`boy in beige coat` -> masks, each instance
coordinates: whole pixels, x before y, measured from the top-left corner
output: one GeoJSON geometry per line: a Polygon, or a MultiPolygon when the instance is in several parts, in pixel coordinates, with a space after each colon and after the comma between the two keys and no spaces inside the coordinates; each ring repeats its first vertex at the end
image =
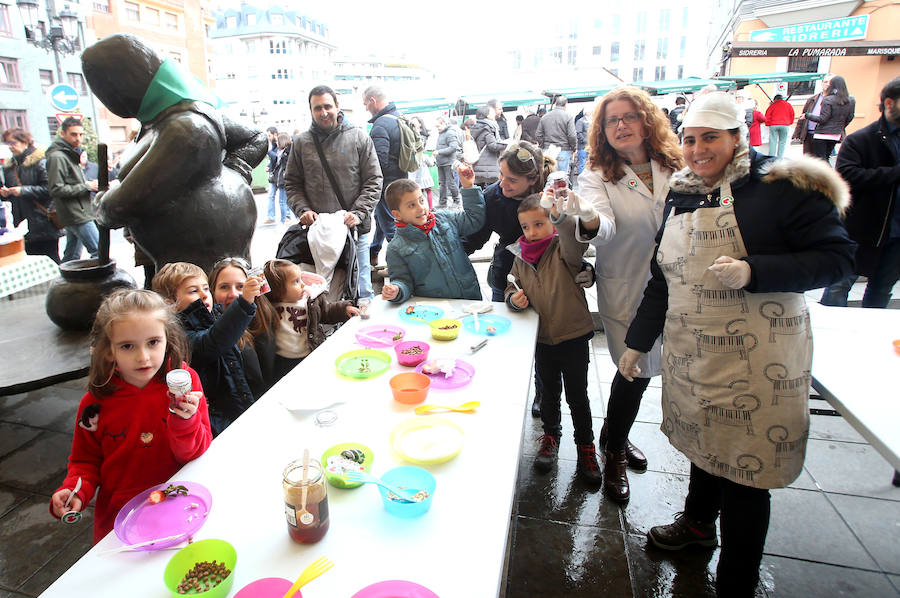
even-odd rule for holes
{"type": "MultiPolygon", "coordinates": [[[[541,206],[541,196],[537,193],[523,200],[518,208],[518,219],[524,233],[517,242],[506,248],[516,255],[511,274],[515,280],[508,285],[505,294],[506,303],[517,312],[533,306],[540,318],[535,357],[536,370],[543,383],[543,399],[541,415],[544,431],[534,466],[540,471],[550,471],[557,459],[561,429],[560,399],[563,384],[572,416],[578,453],[578,473],[590,484],[601,485],[602,475],[596,457],[590,407],[587,392],[587,376],[589,361],[589,342],[593,335],[593,323],[582,288],[574,279],[581,269],[582,257],[586,244],[576,240],[574,234],[576,216],[562,214],[555,203],[551,211],[541,206]],[[557,235],[557,225],[562,233],[557,235]]],[[[585,215],[582,227],[591,219],[599,224],[595,213],[590,218],[585,215]]],[[[549,190],[545,194],[552,200],[553,192],[549,190]]],[[[593,211],[593,206],[585,205],[584,210],[593,211]]]]}

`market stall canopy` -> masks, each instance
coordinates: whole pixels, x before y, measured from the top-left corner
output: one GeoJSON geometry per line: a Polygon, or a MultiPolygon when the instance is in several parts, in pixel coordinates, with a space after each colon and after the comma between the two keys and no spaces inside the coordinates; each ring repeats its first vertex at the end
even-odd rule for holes
{"type": "Polygon", "coordinates": [[[720,90],[730,89],[735,87],[735,82],[721,79],[705,79],[694,77],[671,80],[647,82],[634,82],[632,85],[643,89],[652,95],[664,95],[674,93],[693,93],[709,85],[713,85],[720,90]]]}
{"type": "Polygon", "coordinates": [[[804,73],[802,72],[777,72],[773,73],[766,73],[720,76],[717,78],[720,80],[733,81],[739,90],[749,85],[756,84],[788,83],[812,81],[823,79],[827,73],[821,72],[804,73]]]}
{"type": "Polygon", "coordinates": [[[445,97],[433,98],[411,100],[395,100],[394,103],[397,109],[404,114],[421,113],[439,111],[448,111],[455,105],[455,100],[445,97]]]}
{"type": "Polygon", "coordinates": [[[593,101],[596,97],[604,95],[619,86],[617,85],[606,85],[604,86],[576,87],[570,88],[559,88],[544,90],[544,95],[548,96],[551,102],[555,101],[555,98],[559,96],[565,96],[569,102],[588,102],[593,101]]]}
{"type": "Polygon", "coordinates": [[[546,95],[537,92],[529,91],[524,91],[520,92],[507,92],[495,94],[476,94],[460,96],[457,105],[457,112],[463,114],[474,114],[477,109],[493,99],[497,99],[503,104],[504,108],[511,108],[524,105],[539,105],[548,104],[550,100],[546,95]]]}

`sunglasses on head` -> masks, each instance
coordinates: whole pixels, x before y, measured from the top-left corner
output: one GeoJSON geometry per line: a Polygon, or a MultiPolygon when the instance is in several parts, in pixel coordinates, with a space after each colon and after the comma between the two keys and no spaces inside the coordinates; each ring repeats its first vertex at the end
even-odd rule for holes
{"type": "Polygon", "coordinates": [[[509,146],[509,151],[515,151],[515,156],[517,160],[523,163],[526,163],[530,161],[532,166],[534,170],[538,170],[536,162],[534,157],[530,151],[523,147],[516,144],[512,144],[514,145],[509,146]]]}
{"type": "Polygon", "coordinates": [[[251,269],[250,264],[245,259],[238,257],[227,257],[220,260],[214,264],[213,269],[217,269],[221,267],[233,266],[242,269],[245,274],[251,269]]]}

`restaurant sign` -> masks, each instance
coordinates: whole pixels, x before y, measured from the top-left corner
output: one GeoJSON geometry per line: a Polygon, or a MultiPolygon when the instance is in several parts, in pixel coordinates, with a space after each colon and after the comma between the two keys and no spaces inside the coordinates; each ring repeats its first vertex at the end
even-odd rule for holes
{"type": "Polygon", "coordinates": [[[858,16],[759,30],[751,32],[749,41],[756,42],[819,42],[842,41],[865,39],[867,32],[869,15],[858,16]]]}
{"type": "Polygon", "coordinates": [[[762,44],[756,44],[752,46],[746,46],[734,45],[731,49],[731,56],[736,58],[753,57],[826,57],[859,56],[900,56],[900,42],[885,42],[870,45],[850,44],[836,44],[822,45],[806,44],[802,45],[780,44],[770,46],[762,44]]]}

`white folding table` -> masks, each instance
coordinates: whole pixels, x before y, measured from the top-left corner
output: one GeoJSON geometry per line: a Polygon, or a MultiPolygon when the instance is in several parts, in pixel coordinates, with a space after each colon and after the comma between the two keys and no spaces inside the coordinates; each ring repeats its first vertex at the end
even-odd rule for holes
{"type": "MultiPolygon", "coordinates": [[[[308,563],[323,555],[333,560],[336,566],[301,590],[305,597],[347,598],[372,583],[396,578],[424,585],[443,598],[497,597],[500,589],[537,328],[537,316],[531,309],[519,314],[496,302],[493,313],[511,319],[510,331],[490,338],[486,346],[473,355],[465,355],[470,346],[485,338],[463,330],[456,341],[432,341],[428,325],[401,321],[399,307],[375,299],[370,320],[351,319],[214,441],[207,453],[187,465],[171,479],[198,482],[211,490],[212,504],[207,521],[193,539],[220,538],[232,543],[238,553],[233,594],[249,582],[262,577],[281,577],[293,580],[308,563]],[[431,510],[419,519],[400,519],[387,513],[373,484],[353,489],[329,489],[330,529],[320,543],[302,546],[290,540],[285,519],[281,480],[284,465],[301,457],[305,447],[317,458],[333,444],[361,441],[374,451],[373,471],[377,476],[402,463],[389,449],[389,433],[395,425],[414,416],[413,407],[393,401],[388,382],[392,375],[410,369],[398,365],[394,353],[389,371],[369,380],[353,380],[340,377],[335,370],[336,356],[360,347],[353,333],[374,323],[398,325],[406,330],[408,340],[423,340],[431,344],[431,356],[458,356],[473,365],[476,371],[469,386],[453,391],[431,390],[427,402],[453,404],[474,400],[482,402],[477,412],[442,414],[462,427],[466,435],[461,453],[448,463],[426,467],[438,480],[431,510]],[[314,422],[315,407],[345,401],[331,408],[339,415],[332,427],[318,427],[314,422]],[[296,411],[308,405],[310,412],[296,411]]],[[[174,551],[98,554],[122,544],[112,532],[50,586],[42,596],[164,596],[163,571],[174,551]]],[[[470,301],[422,300],[444,306],[450,316],[470,301]]]]}

